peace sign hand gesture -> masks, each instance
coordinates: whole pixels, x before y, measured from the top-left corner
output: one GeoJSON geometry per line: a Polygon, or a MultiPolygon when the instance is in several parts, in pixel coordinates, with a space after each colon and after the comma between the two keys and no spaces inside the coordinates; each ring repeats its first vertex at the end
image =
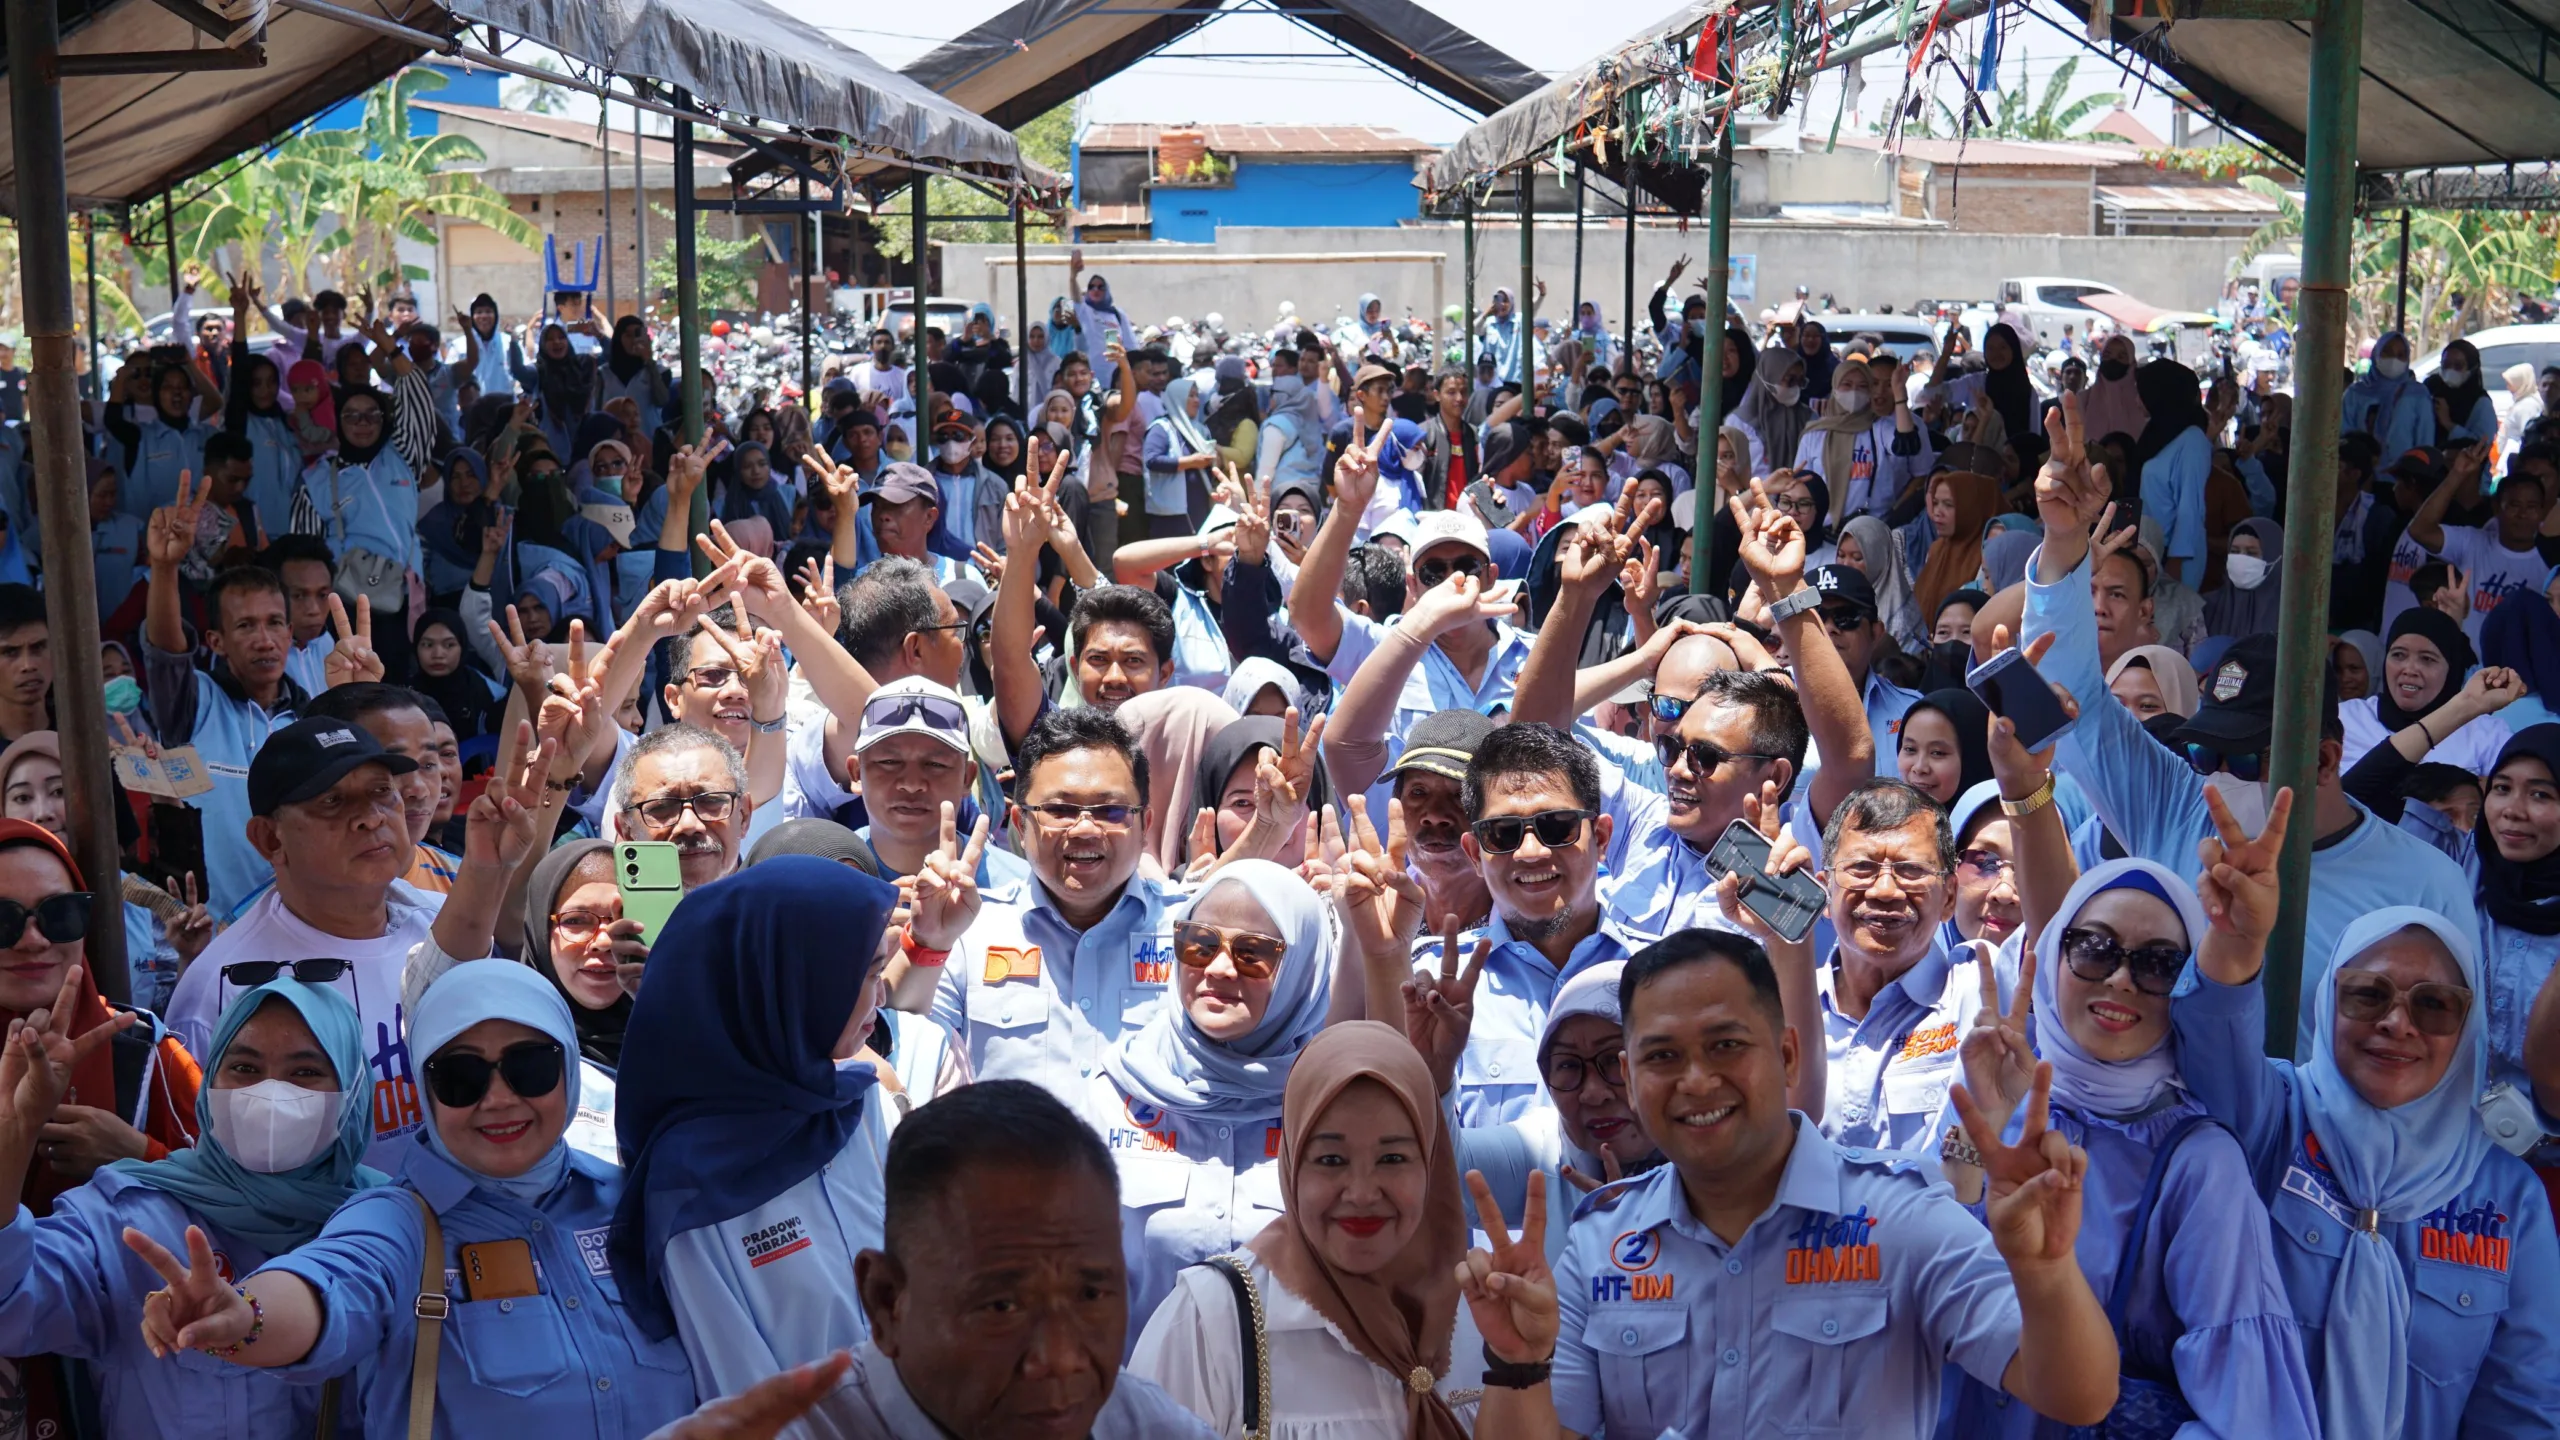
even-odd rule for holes
{"type": "Polygon", "coordinates": [[[1368,436],[1364,416],[1354,407],[1351,440],[1337,459],[1335,471],[1337,502],[1352,505],[1355,513],[1364,512],[1375,495],[1380,479],[1379,461],[1392,430],[1383,425],[1374,440],[1368,436]]]}
{"type": "Polygon", "coordinates": [[[342,599],[333,591],[326,600],[332,630],[336,638],[335,646],[324,661],[324,689],[355,682],[380,682],[385,675],[385,665],[372,646],[373,626],[369,596],[359,595],[356,622],[351,631],[342,599]]]}
{"type": "Polygon", "coordinates": [[[821,557],[805,560],[800,572],[802,584],[801,606],[818,628],[831,636],[836,633],[841,621],[841,606],[837,594],[831,549],[821,557]]]}
{"type": "Polygon", "coordinates": [[[1560,1323],[1556,1285],[1545,1258],[1547,1196],[1544,1171],[1533,1171],[1529,1177],[1521,1233],[1513,1236],[1481,1170],[1468,1170],[1465,1180],[1490,1248],[1472,1248],[1457,1268],[1457,1279],[1489,1353],[1509,1364],[1543,1364],[1552,1359],[1560,1323]]]}
{"type": "Polygon", "coordinates": [[[179,477],[177,499],[173,505],[155,508],[148,521],[146,544],[146,561],[153,569],[173,569],[185,561],[194,544],[201,513],[210,496],[212,481],[208,474],[199,485],[190,472],[182,471],[179,477]]]}
{"type": "Polygon", "coordinates": [[[964,848],[957,839],[955,806],[946,801],[941,806],[939,845],[915,876],[913,911],[907,927],[908,936],[920,949],[949,951],[977,916],[981,905],[976,876],[988,843],[989,817],[979,815],[964,848]]]}
{"type": "Polygon", "coordinates": [[[802,455],[802,465],[809,473],[813,483],[836,508],[840,517],[846,513],[845,507],[855,504],[858,499],[859,473],[848,465],[839,465],[825,451],[813,446],[802,455]]]}
{"type": "Polygon", "coordinates": [[[2010,1006],[2005,1012],[1999,1002],[1996,966],[1979,964],[1980,1005],[1960,1048],[1960,1062],[1969,1092],[1980,1102],[1989,1102],[1982,1113],[1991,1129],[2001,1130],[2029,1091],[2037,1061],[2031,1042],[2034,984],[2038,961],[2032,940],[2025,947],[2020,980],[2010,1006]]]}
{"type": "Polygon", "coordinates": [[[2205,786],[2206,803],[2217,834],[2199,841],[2198,897],[2217,936],[2228,935],[2261,950],[2275,925],[2280,896],[2277,869],[2293,806],[2291,787],[2279,789],[2270,803],[2267,821],[2257,837],[2249,837],[2218,790],[2205,786]]]}
{"type": "Polygon", "coordinates": [[[2008,1145],[1961,1082],[1948,1092],[1969,1138],[1981,1156],[1988,1184],[1988,1220],[1995,1244],[2014,1272],[2049,1265],[2077,1265],[2074,1247],[2081,1217],[2082,1183],[2087,1164],[2086,1152],[2049,1127],[2052,1068],[2049,1062],[2037,1062],[2019,1143],[2008,1145]]]}
{"type": "Polygon", "coordinates": [[[1300,730],[1298,709],[1294,705],[1284,708],[1284,728],[1280,749],[1260,753],[1254,787],[1257,822],[1270,815],[1283,841],[1302,813],[1320,755],[1320,748],[1328,717],[1320,714],[1300,730]]]}
{"type": "Polygon", "coordinates": [[[4,1049],[0,1049],[0,1119],[0,1133],[22,1158],[31,1153],[43,1128],[53,1120],[68,1091],[77,1063],[138,1019],[130,1012],[112,1011],[110,1020],[73,1037],[69,1031],[77,1006],[82,968],[75,964],[67,969],[54,1004],[9,1023],[4,1049]]]}
{"type": "MultiPolygon", "coordinates": [[[[467,810],[463,864],[511,871],[534,845],[536,828],[533,802],[538,804],[561,743],[556,735],[546,734],[537,742],[534,722],[518,721],[515,764],[494,774],[467,810]]],[[[568,687],[567,677],[556,677],[555,687],[568,687]]],[[[543,703],[547,713],[558,697],[543,703]]],[[[591,695],[594,687],[590,681],[586,688],[591,695]]]]}
{"type": "Polygon", "coordinates": [[[1756,587],[1770,604],[1800,590],[1806,558],[1805,535],[1787,511],[1770,500],[1764,479],[1752,479],[1747,496],[1737,493],[1727,505],[1741,533],[1740,556],[1756,587]]]}
{"type": "Polygon", "coordinates": [[[1490,936],[1480,936],[1464,969],[1460,969],[1462,921],[1456,913],[1442,916],[1440,968],[1436,978],[1417,971],[1408,974],[1401,986],[1406,1036],[1430,1067],[1438,1094],[1446,1095],[1454,1084],[1456,1070],[1471,1032],[1474,994],[1491,949],[1490,936]]]}
{"type": "Polygon", "coordinates": [[[1355,794],[1347,798],[1352,818],[1344,833],[1345,845],[1334,874],[1333,892],[1347,929],[1369,967],[1393,966],[1399,974],[1410,968],[1410,938],[1420,927],[1425,900],[1422,888],[1406,869],[1407,835],[1400,800],[1389,801],[1389,830],[1383,843],[1368,816],[1365,795],[1355,794]]]}
{"type": "Polygon", "coordinates": [[[257,1326],[258,1317],[243,1293],[222,1278],[220,1268],[202,1228],[190,1224],[186,1233],[188,1256],[184,1263],[141,1230],[127,1226],[122,1233],[124,1243],[169,1283],[146,1298],[141,1326],[147,1349],[157,1358],[166,1359],[180,1350],[195,1349],[219,1355],[224,1348],[240,1344],[257,1326]]]}

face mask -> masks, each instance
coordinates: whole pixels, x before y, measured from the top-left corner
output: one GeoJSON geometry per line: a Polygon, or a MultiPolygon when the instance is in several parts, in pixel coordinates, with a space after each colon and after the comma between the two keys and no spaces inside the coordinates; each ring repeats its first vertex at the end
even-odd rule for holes
{"type": "Polygon", "coordinates": [[[328,1151],[338,1139],[342,1091],[312,1091],[283,1080],[267,1080],[245,1087],[207,1090],[210,1127],[216,1140],[242,1167],[258,1173],[279,1174],[302,1168],[328,1151]]]}
{"type": "Polygon", "coordinates": [[[1797,403],[1801,395],[1801,385],[1777,385],[1770,387],[1773,398],[1782,406],[1791,406],[1797,403]]]}
{"type": "Polygon", "coordinates": [[[109,679],[104,686],[104,698],[107,708],[112,712],[120,714],[130,714],[138,711],[142,700],[142,693],[137,681],[131,676],[109,679]]]}
{"type": "Polygon", "coordinates": [[[944,441],[938,448],[939,457],[944,464],[958,465],[966,462],[970,454],[971,442],[964,440],[944,441]]]}
{"type": "Polygon", "coordinates": [[[2441,368],[2440,373],[2447,386],[2458,388],[2469,384],[2473,377],[2473,372],[2467,368],[2447,365],[2441,368]]]}
{"type": "Polygon", "coordinates": [[[2375,374],[2384,379],[2396,380],[2406,375],[2408,368],[2408,361],[2396,358],[2379,358],[2372,363],[2375,374]]]}
{"type": "Polygon", "coordinates": [[[2109,381],[2122,380],[2132,368],[2129,362],[2117,360],[2102,360],[2099,369],[2100,376],[2109,381]]]}
{"type": "Polygon", "coordinates": [[[882,451],[889,459],[900,462],[909,461],[912,452],[908,442],[901,438],[887,442],[882,451]]]}
{"type": "Polygon", "coordinates": [[[2206,783],[2221,794],[2244,833],[2256,834],[2263,828],[2269,811],[2265,783],[2241,781],[2224,770],[2206,778],[2206,783]]]}
{"type": "Polygon", "coordinates": [[[2254,590],[2264,582],[2271,567],[2269,562],[2260,557],[2234,553],[2226,556],[2226,576],[2232,584],[2243,590],[2254,590]]]}
{"type": "Polygon", "coordinates": [[[1844,390],[1835,392],[1834,398],[1840,411],[1849,414],[1863,413],[1868,409],[1871,398],[1867,392],[1860,390],[1844,390]]]}
{"type": "Polygon", "coordinates": [[[1706,325],[1703,319],[1693,319],[1688,322],[1689,333],[1694,337],[1703,337],[1706,332],[1706,325]]]}

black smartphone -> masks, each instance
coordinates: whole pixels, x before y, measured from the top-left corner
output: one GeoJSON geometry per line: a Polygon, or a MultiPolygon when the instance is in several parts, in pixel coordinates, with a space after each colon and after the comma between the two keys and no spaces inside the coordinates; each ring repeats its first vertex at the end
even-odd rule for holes
{"type": "Polygon", "coordinates": [[[1803,940],[1826,905],[1826,894],[1803,867],[1776,877],[1766,872],[1773,846],[1748,821],[1736,819],[1728,826],[1708,855],[1709,870],[1719,881],[1727,874],[1739,873],[1744,877],[1739,901],[1790,943],[1803,940]]]}
{"type": "Polygon", "coordinates": [[[2070,728],[2073,723],[2043,677],[2018,649],[2003,650],[1967,673],[1967,685],[1995,715],[2010,719],[2015,724],[2021,744],[2030,751],[2041,749],[2070,728]]]}
{"type": "Polygon", "coordinates": [[[2115,498],[2113,502],[2115,508],[2114,515],[2105,523],[2110,533],[2132,527],[2139,535],[2139,527],[2144,517],[2143,501],[2139,493],[2129,493],[2115,498]]]}

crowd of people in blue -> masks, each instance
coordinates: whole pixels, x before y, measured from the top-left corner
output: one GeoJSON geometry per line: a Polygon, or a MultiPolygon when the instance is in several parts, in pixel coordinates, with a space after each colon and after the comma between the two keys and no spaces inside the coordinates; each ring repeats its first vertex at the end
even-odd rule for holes
{"type": "Polygon", "coordinates": [[[125,360],[83,435],[114,738],[194,793],[117,795],[125,873],[85,876],[72,854],[25,429],[1,425],[0,1178],[0,1436],[1186,1437],[2227,1436],[2419,1440],[2560,1433],[2560,990],[2560,370],[2502,414],[2459,340],[2422,384],[2386,335],[2347,394],[2317,785],[2271,788],[2289,399],[2100,339],[2043,395],[2011,323],[1904,358],[1803,308],[1717,325],[1674,275],[1651,295],[1647,354],[1614,344],[1595,307],[1525,336],[1507,291],[1481,320],[1482,365],[1405,367],[1373,296],[1341,334],[1283,324],[1245,348],[1135,324],[1091,275],[1017,338],[984,306],[912,355],[884,332],[811,400],[719,395],[697,444],[644,320],[590,318],[579,295],[515,329],[483,295],[441,327],[402,297],[319,295],[268,316],[273,354],[211,318],[125,360]],[[2266,1055],[2268,942],[2288,898],[2305,910],[2296,1043],[2266,1055]],[[104,996],[83,944],[98,924],[127,935],[126,1002],[104,996]],[[2313,829],[2309,893],[2281,894],[2278,850],[2313,829]],[[2029,678],[1995,714],[1968,681],[1994,660],[2029,678]]]}

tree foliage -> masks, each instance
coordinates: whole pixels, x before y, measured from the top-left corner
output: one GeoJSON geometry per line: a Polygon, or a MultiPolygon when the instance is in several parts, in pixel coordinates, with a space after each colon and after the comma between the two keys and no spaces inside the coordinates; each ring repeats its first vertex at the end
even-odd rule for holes
{"type": "MultiPolygon", "coordinates": [[[[1987,98],[1979,111],[1968,114],[1983,97],[1969,90],[1959,103],[1951,104],[1943,95],[1932,93],[1927,109],[1905,125],[1905,134],[1919,138],[2121,142],[2123,137],[2086,128],[2125,102],[2116,92],[2096,92],[2074,99],[2069,96],[2079,57],[2073,56],[2056,67],[2038,94],[2030,95],[2032,83],[2022,56],[2015,81],[1987,98]]],[[[1977,63],[1969,60],[1963,70],[1968,75],[1976,72],[1977,63]]]]}
{"type": "MultiPolygon", "coordinates": [[[[702,311],[751,308],[756,300],[758,271],[765,258],[765,242],[760,232],[752,231],[736,241],[711,233],[708,214],[696,212],[696,273],[702,311]]],[[[648,263],[649,293],[666,298],[666,312],[673,315],[678,276],[675,260],[675,222],[672,210],[654,205],[650,207],[663,223],[666,237],[648,263]]],[[[651,234],[661,233],[658,225],[652,224],[651,234]]]]}
{"type": "MultiPolygon", "coordinates": [[[[1068,171],[1073,135],[1072,102],[1065,102],[1026,123],[1014,132],[1024,158],[1061,173],[1068,171]]],[[[958,181],[937,176],[930,180],[927,195],[930,215],[986,214],[1001,208],[1001,202],[958,181]]],[[[905,220],[910,202],[900,197],[883,206],[876,246],[878,253],[902,264],[912,261],[912,228],[905,220]]],[[[932,238],[947,243],[1011,243],[1011,221],[935,221],[932,225],[932,238]]],[[[1053,227],[1036,221],[1026,226],[1026,240],[1032,243],[1053,243],[1061,238],[1053,227]]]]}
{"type": "MultiPolygon", "coordinates": [[[[2477,210],[2412,210],[2409,217],[2407,328],[2413,352],[2422,354],[2469,333],[2506,322],[2519,296],[2549,296],[2560,264],[2560,217],[2536,213],[2477,210]]],[[[2392,327],[2398,312],[2402,240],[2397,212],[2362,216],[2354,227],[2350,248],[2349,323],[2351,340],[2358,344],[2392,327]]],[[[2278,215],[2248,238],[2240,251],[2244,257],[2300,244],[2304,218],[2299,196],[2267,177],[2247,174],[2238,183],[2276,202],[2278,215]]]]}

